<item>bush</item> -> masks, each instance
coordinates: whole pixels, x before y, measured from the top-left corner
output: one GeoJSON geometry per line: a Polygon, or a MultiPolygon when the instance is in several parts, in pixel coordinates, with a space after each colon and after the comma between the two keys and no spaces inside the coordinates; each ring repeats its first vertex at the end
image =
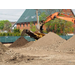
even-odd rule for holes
{"type": "Polygon", "coordinates": [[[12,33],[7,33],[7,36],[12,36],[12,33]]]}
{"type": "Polygon", "coordinates": [[[45,30],[43,30],[43,33],[47,33],[47,31],[45,30]]]}
{"type": "Polygon", "coordinates": [[[13,36],[21,36],[21,34],[19,33],[13,33],[13,36]]]}
{"type": "Polygon", "coordinates": [[[0,36],[2,36],[2,33],[0,33],[0,36]]]}
{"type": "Polygon", "coordinates": [[[14,33],[20,33],[20,29],[14,29],[14,33]]]}
{"type": "Polygon", "coordinates": [[[21,36],[21,34],[19,33],[0,33],[0,36],[21,36]]]}
{"type": "Polygon", "coordinates": [[[2,36],[8,36],[7,33],[3,33],[2,36]]]}

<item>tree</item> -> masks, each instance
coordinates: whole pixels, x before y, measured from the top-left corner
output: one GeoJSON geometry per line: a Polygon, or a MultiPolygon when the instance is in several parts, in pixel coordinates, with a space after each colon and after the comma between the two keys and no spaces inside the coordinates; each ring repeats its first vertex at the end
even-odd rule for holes
{"type": "Polygon", "coordinates": [[[3,30],[4,26],[4,22],[2,21],[0,21],[0,29],[3,30]]]}
{"type": "Polygon", "coordinates": [[[38,25],[38,9],[36,9],[36,11],[37,23],[38,25]]]}
{"type": "Polygon", "coordinates": [[[2,29],[6,30],[9,30],[11,26],[11,23],[7,20],[5,20],[4,23],[4,28],[2,29]]]}
{"type": "Polygon", "coordinates": [[[39,21],[46,20],[46,18],[48,15],[44,12],[42,13],[41,13],[39,17],[39,21]]]}
{"type": "Polygon", "coordinates": [[[3,30],[9,30],[11,26],[11,23],[7,20],[1,20],[0,23],[0,29],[3,30]]]}

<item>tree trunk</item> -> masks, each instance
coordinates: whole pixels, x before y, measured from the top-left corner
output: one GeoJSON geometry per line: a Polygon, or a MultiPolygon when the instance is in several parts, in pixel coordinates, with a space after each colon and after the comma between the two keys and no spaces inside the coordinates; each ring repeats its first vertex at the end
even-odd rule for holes
{"type": "Polygon", "coordinates": [[[37,23],[38,25],[38,9],[36,9],[36,11],[37,23]]]}

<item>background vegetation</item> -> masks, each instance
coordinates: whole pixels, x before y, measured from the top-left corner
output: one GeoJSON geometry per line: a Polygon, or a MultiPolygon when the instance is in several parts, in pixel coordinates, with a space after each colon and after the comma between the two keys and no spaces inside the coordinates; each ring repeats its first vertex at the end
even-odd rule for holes
{"type": "Polygon", "coordinates": [[[1,20],[0,23],[0,30],[4,30],[2,31],[6,30],[9,31],[11,26],[13,25],[7,20],[1,20]]]}
{"type": "MultiPolygon", "coordinates": [[[[47,30],[43,32],[47,32],[47,33],[51,31],[52,32],[56,33],[60,35],[66,35],[66,34],[74,31],[74,29],[72,25],[73,25],[73,23],[69,21],[67,21],[60,19],[59,19],[56,18],[52,20],[46,23],[45,22],[46,29],[47,30]]],[[[39,16],[39,20],[42,21],[42,20],[46,20],[46,16],[47,17],[49,16],[44,12],[40,14],[42,15],[39,16]]],[[[63,15],[62,14],[62,16],[63,16],[63,15]]]]}

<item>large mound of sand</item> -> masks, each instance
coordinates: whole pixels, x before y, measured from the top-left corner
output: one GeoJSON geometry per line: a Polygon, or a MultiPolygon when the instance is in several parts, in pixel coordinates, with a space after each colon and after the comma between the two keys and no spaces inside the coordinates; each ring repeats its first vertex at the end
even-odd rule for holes
{"type": "Polygon", "coordinates": [[[75,35],[61,45],[57,48],[58,51],[71,53],[75,53],[75,35]]]}
{"type": "Polygon", "coordinates": [[[4,60],[6,57],[7,59],[7,55],[4,53],[8,50],[10,50],[0,42],[0,62],[4,60]]]}
{"type": "Polygon", "coordinates": [[[31,46],[32,47],[39,47],[46,48],[55,49],[61,44],[65,41],[67,40],[65,40],[56,34],[52,32],[49,32],[49,33],[45,35],[45,36],[34,42],[31,46]]]}
{"type": "Polygon", "coordinates": [[[0,53],[4,52],[9,49],[6,47],[0,42],[0,53]]]}
{"type": "Polygon", "coordinates": [[[29,42],[23,37],[21,37],[14,42],[14,43],[9,46],[10,47],[19,47],[23,46],[29,42]]]}
{"type": "Polygon", "coordinates": [[[24,45],[23,47],[28,47],[34,43],[35,42],[31,41],[30,42],[24,45]]]}

